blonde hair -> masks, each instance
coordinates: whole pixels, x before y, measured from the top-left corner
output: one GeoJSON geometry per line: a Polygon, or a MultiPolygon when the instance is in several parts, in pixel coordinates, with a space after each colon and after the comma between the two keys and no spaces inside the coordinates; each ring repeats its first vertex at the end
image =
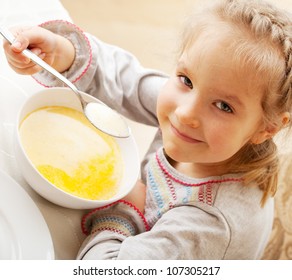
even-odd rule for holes
{"type": "MultiPolygon", "coordinates": [[[[188,49],[198,34],[203,32],[213,24],[223,23],[227,24],[233,30],[233,34],[243,34],[241,40],[237,40],[231,45],[236,55],[235,59],[239,59],[243,63],[250,63],[255,71],[255,76],[265,81],[262,90],[264,90],[262,105],[264,116],[263,121],[267,124],[280,127],[283,124],[278,122],[280,114],[286,112],[291,113],[292,101],[292,16],[266,2],[258,0],[221,0],[202,12],[192,16],[187,22],[187,25],[182,35],[182,43],[179,51],[179,55],[188,49]]],[[[274,195],[277,189],[279,164],[278,161],[277,148],[272,138],[260,144],[248,143],[230,159],[230,170],[227,172],[242,172],[245,184],[256,182],[259,187],[263,192],[262,205],[266,202],[267,198],[274,195]]]]}

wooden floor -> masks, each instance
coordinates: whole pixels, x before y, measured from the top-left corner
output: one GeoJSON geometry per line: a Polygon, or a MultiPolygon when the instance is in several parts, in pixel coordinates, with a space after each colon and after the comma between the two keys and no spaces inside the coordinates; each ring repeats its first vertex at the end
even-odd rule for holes
{"type": "Polygon", "coordinates": [[[117,45],[128,50],[137,56],[143,65],[160,69],[166,71],[171,71],[172,67],[172,51],[176,41],[177,34],[185,14],[191,3],[200,2],[195,0],[149,0],[145,1],[137,0],[60,0],[68,11],[75,23],[85,30],[97,36],[104,41],[117,45]]]}
{"type": "MultiPolygon", "coordinates": [[[[141,0],[60,0],[68,11],[74,22],[86,31],[95,35],[106,42],[115,44],[128,50],[136,55],[145,66],[157,68],[166,71],[171,71],[172,67],[173,52],[172,51],[175,47],[177,34],[181,29],[182,23],[186,15],[204,4],[212,2],[214,0],[149,0],[145,1],[141,0]]],[[[281,0],[271,1],[284,8],[289,8],[292,12],[292,0],[281,0]]]]}

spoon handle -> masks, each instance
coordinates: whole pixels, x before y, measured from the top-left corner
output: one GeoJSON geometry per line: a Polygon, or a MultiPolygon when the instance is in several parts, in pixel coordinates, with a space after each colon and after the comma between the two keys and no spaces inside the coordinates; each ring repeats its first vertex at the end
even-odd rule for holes
{"type": "MultiPolygon", "coordinates": [[[[30,59],[44,69],[49,72],[74,91],[80,98],[83,107],[84,106],[85,106],[84,102],[78,90],[73,83],[72,83],[61,74],[48,64],[37,56],[37,55],[32,52],[28,49],[26,49],[22,51],[23,56],[24,55],[30,59]]],[[[13,35],[9,30],[2,28],[0,28],[0,34],[11,44],[13,43],[15,39],[13,35]]]]}

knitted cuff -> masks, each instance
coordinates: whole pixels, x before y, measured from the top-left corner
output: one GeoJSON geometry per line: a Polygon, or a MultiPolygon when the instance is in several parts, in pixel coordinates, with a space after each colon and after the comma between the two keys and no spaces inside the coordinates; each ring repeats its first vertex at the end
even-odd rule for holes
{"type": "Polygon", "coordinates": [[[149,230],[149,227],[146,221],[144,216],[135,206],[128,202],[123,200],[119,200],[119,201],[103,207],[98,208],[87,214],[82,218],[82,230],[84,234],[88,235],[97,233],[103,231],[110,231],[115,233],[120,234],[126,237],[133,236],[142,232],[149,230]]]}
{"type": "Polygon", "coordinates": [[[90,228],[91,226],[91,232],[89,233],[93,234],[99,232],[108,230],[109,231],[121,234],[126,237],[133,236],[137,234],[137,227],[132,223],[125,217],[121,215],[117,214],[112,214],[109,216],[99,216],[98,218],[94,218],[91,223],[90,228]]]}
{"type": "MultiPolygon", "coordinates": [[[[89,40],[83,31],[76,25],[70,22],[62,20],[53,20],[41,24],[40,26],[64,37],[71,41],[74,46],[76,54],[75,57],[79,57],[73,63],[69,70],[63,73],[61,73],[73,83],[77,82],[87,71],[92,61],[92,50],[91,45],[89,40]]],[[[46,71],[43,70],[38,73],[34,74],[33,77],[37,82],[46,87],[50,87],[52,86],[56,87],[60,86],[61,87],[65,85],[55,77],[46,71]]]]}

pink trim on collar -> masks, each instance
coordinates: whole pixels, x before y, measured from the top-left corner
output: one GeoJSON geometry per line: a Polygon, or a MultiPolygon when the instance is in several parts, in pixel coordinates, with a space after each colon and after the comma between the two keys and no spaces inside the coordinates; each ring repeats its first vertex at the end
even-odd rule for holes
{"type": "Polygon", "coordinates": [[[209,180],[198,183],[189,183],[181,180],[176,177],[168,171],[161,161],[158,155],[159,149],[156,153],[156,159],[160,168],[165,174],[176,182],[181,184],[184,185],[190,186],[197,187],[204,185],[211,184],[219,183],[232,182],[239,182],[244,180],[241,178],[229,178],[214,180],[209,180]]]}

